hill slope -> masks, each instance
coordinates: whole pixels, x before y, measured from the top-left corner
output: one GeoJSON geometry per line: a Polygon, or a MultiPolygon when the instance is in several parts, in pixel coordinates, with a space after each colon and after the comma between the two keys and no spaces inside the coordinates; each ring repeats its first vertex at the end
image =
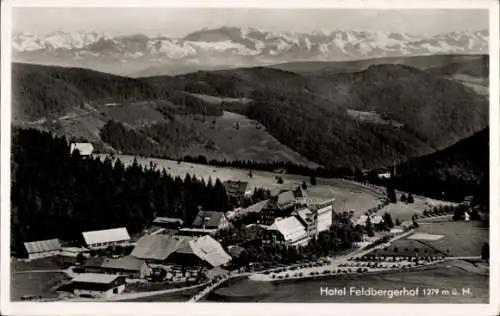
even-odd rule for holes
{"type": "Polygon", "coordinates": [[[486,127],[488,120],[488,104],[486,99],[460,83],[403,65],[376,65],[360,72],[341,74],[321,74],[306,76],[281,70],[261,67],[195,73],[181,76],[134,79],[114,76],[86,70],[24,65],[13,65],[17,77],[13,90],[17,116],[21,123],[30,126],[34,125],[64,134],[95,141],[103,149],[143,155],[167,155],[171,157],[206,155],[208,159],[272,160],[283,159],[297,163],[313,161],[325,166],[329,169],[376,168],[426,154],[445,147],[486,127]],[[222,116],[223,110],[237,113],[244,116],[229,115],[235,120],[222,116]]]}
{"type": "Polygon", "coordinates": [[[304,75],[331,74],[337,73],[356,72],[362,71],[373,65],[387,64],[404,65],[423,70],[446,67],[451,64],[458,64],[471,61],[474,63],[487,57],[487,55],[445,55],[400,56],[376,58],[366,58],[357,60],[345,61],[315,61],[293,62],[278,64],[269,67],[293,72],[304,75]]]}
{"type": "Polygon", "coordinates": [[[484,205],[488,205],[489,187],[489,127],[447,148],[432,154],[417,158],[411,160],[398,166],[395,181],[398,187],[411,191],[421,193],[427,196],[443,197],[443,193],[447,199],[462,200],[464,196],[474,194],[484,205]]]}
{"type": "Polygon", "coordinates": [[[488,123],[488,100],[462,84],[406,65],[374,65],[363,71],[337,74],[320,73],[306,76],[281,70],[260,67],[187,74],[183,76],[143,78],[143,80],[159,85],[167,84],[197,94],[207,94],[212,96],[242,98],[252,101],[243,103],[223,102],[225,109],[242,113],[262,123],[277,139],[305,156],[331,168],[345,167],[372,168],[413,157],[424,155],[445,147],[486,127],[488,123]],[[368,117],[376,117],[379,119],[364,119],[368,117]]]}
{"type": "Polygon", "coordinates": [[[134,155],[178,157],[204,155],[207,159],[252,160],[261,162],[274,161],[286,161],[301,165],[316,166],[316,165],[282,144],[267,132],[262,125],[244,116],[223,112],[219,103],[197,97],[169,85],[158,85],[140,80],[106,74],[83,69],[55,67],[23,64],[13,64],[13,121],[15,125],[37,128],[68,136],[74,139],[92,141],[100,151],[115,151],[134,155]]]}

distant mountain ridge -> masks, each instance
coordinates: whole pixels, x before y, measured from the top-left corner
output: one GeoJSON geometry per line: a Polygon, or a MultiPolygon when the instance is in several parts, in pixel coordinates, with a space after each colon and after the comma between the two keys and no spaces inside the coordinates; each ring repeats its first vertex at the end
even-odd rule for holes
{"type": "Polygon", "coordinates": [[[94,32],[66,32],[60,31],[42,36],[25,32],[15,33],[12,39],[13,59],[20,62],[86,67],[109,72],[140,77],[165,74],[176,74],[199,70],[208,70],[234,67],[266,65],[297,61],[340,61],[381,57],[427,55],[432,54],[488,54],[488,31],[475,31],[453,32],[428,36],[418,36],[407,33],[339,30],[307,33],[273,32],[252,28],[221,27],[216,29],[205,29],[194,32],[180,38],[173,38],[161,35],[153,36],[140,35],[116,36],[94,32]]]}

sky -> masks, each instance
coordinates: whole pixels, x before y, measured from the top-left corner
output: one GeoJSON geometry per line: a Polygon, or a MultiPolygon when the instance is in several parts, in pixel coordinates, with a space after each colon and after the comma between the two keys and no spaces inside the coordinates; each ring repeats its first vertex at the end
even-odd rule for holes
{"type": "Polygon", "coordinates": [[[181,37],[191,32],[205,28],[217,28],[222,26],[255,27],[270,31],[307,32],[318,30],[353,29],[362,30],[403,32],[419,35],[429,35],[451,31],[480,30],[488,30],[488,11],[484,9],[470,9],[440,10],[436,9],[386,10],[334,9],[277,9],[209,8],[205,9],[199,8],[84,8],[45,7],[41,8],[31,7],[13,8],[13,32],[26,31],[41,35],[57,31],[90,31],[105,32],[111,35],[141,34],[152,35],[162,34],[173,37],[181,37]]]}

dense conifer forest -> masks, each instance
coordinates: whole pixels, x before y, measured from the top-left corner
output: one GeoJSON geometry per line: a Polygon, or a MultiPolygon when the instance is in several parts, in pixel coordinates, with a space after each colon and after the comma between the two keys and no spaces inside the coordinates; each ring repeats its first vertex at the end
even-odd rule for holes
{"type": "Polygon", "coordinates": [[[200,206],[206,210],[227,211],[228,201],[223,184],[219,180],[206,182],[189,175],[184,179],[171,177],[164,172],[155,171],[152,166],[145,168],[136,163],[126,168],[119,160],[115,164],[109,159],[102,161],[96,158],[81,157],[77,154],[70,155],[70,149],[66,139],[53,136],[49,133],[22,129],[13,131],[12,146],[12,244],[13,250],[18,251],[22,250],[22,242],[55,238],[66,240],[75,240],[81,238],[81,232],[125,226],[131,234],[139,232],[144,228],[157,216],[179,217],[189,224],[194,218],[200,206]]]}

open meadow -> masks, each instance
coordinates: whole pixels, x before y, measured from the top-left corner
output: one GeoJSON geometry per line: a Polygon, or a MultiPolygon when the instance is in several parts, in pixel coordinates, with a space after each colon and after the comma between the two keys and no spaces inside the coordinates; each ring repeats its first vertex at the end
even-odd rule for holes
{"type": "MultiPolygon", "coordinates": [[[[229,167],[221,167],[163,159],[137,157],[137,160],[141,165],[148,166],[152,163],[160,170],[164,168],[169,175],[184,177],[188,174],[194,175],[198,178],[202,178],[206,181],[219,179],[222,181],[230,180],[249,181],[251,188],[262,188],[267,189],[274,193],[284,190],[294,189],[305,181],[308,187],[309,194],[313,201],[318,201],[335,198],[335,209],[338,211],[354,211],[356,215],[361,215],[369,209],[377,205],[385,196],[378,191],[340,179],[333,179],[317,178],[317,185],[311,186],[309,177],[300,175],[288,174],[278,174],[284,180],[282,184],[279,184],[276,179],[277,174],[270,172],[253,170],[250,178],[249,170],[229,167]]],[[[131,165],[134,160],[135,156],[118,155],[117,157],[126,165],[131,165]]],[[[104,155],[99,156],[104,159],[104,155]]]]}
{"type": "Polygon", "coordinates": [[[481,254],[481,248],[485,242],[489,242],[489,232],[488,227],[482,225],[482,222],[472,221],[466,222],[460,221],[456,222],[450,221],[448,222],[422,223],[416,231],[418,233],[426,233],[431,234],[442,235],[445,237],[435,240],[418,240],[422,243],[439,250],[449,256],[457,257],[480,256],[481,254]]]}
{"type": "Polygon", "coordinates": [[[11,282],[11,300],[15,301],[19,301],[23,296],[28,295],[39,296],[43,299],[57,298],[58,296],[56,292],[57,287],[63,283],[70,280],[70,279],[64,272],[41,271],[32,272],[28,271],[16,272],[12,273],[11,282]]]}

